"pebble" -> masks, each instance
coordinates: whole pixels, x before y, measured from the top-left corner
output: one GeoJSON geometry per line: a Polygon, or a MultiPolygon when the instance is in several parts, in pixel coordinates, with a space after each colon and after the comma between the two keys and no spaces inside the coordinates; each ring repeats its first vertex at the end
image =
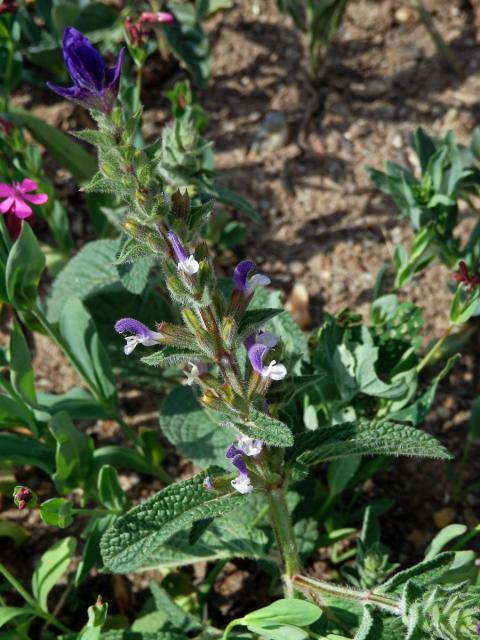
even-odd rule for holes
{"type": "Polygon", "coordinates": [[[285,117],[282,112],[273,110],[267,113],[256,133],[251,148],[253,150],[263,150],[272,151],[282,148],[287,142],[289,133],[288,126],[285,117]]]}
{"type": "Polygon", "coordinates": [[[395,11],[395,20],[400,24],[404,24],[410,21],[412,21],[416,18],[418,14],[412,8],[406,7],[401,7],[395,11]]]}
{"type": "Polygon", "coordinates": [[[399,133],[395,135],[392,140],[392,146],[396,149],[401,149],[403,146],[403,138],[401,134],[399,133]]]}
{"type": "Polygon", "coordinates": [[[350,85],[351,91],[357,98],[364,99],[372,99],[381,97],[387,93],[390,87],[390,83],[386,80],[379,78],[373,79],[366,82],[355,82],[350,85]]]}

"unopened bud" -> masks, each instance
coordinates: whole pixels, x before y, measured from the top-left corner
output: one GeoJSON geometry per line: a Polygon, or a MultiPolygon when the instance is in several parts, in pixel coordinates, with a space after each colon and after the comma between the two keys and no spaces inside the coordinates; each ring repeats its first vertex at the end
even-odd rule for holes
{"type": "Polygon", "coordinates": [[[190,212],[190,198],[187,191],[183,194],[178,190],[173,193],[171,197],[172,207],[173,213],[177,216],[181,218],[186,219],[190,212]]]}
{"type": "Polygon", "coordinates": [[[132,218],[127,218],[123,225],[123,229],[132,237],[136,239],[141,241],[145,240],[148,236],[150,232],[148,228],[140,223],[136,220],[132,218]]]}
{"type": "Polygon", "coordinates": [[[225,343],[229,349],[232,346],[234,338],[235,338],[237,330],[237,324],[232,317],[224,317],[222,324],[222,332],[225,343]]]}
{"type": "Polygon", "coordinates": [[[220,411],[225,409],[225,406],[220,397],[210,390],[208,390],[201,396],[200,400],[203,405],[210,408],[220,411]]]}
{"type": "Polygon", "coordinates": [[[23,486],[17,486],[14,488],[13,495],[14,501],[16,506],[21,510],[25,509],[26,507],[33,508],[37,505],[37,496],[32,490],[27,487],[23,486]]]}

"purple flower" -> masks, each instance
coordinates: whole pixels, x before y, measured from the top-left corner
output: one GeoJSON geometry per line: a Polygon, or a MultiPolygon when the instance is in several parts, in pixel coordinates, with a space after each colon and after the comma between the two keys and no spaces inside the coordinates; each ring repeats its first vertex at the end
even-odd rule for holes
{"type": "Polygon", "coordinates": [[[232,458],[232,464],[236,467],[239,472],[238,477],[231,481],[232,487],[241,494],[245,494],[253,491],[253,486],[251,482],[245,462],[241,453],[232,458]]]}
{"type": "Polygon", "coordinates": [[[159,342],[162,338],[161,333],[150,330],[147,326],[135,319],[131,318],[123,318],[116,322],[114,329],[119,333],[126,334],[133,334],[125,336],[126,342],[124,349],[125,354],[130,355],[139,343],[145,346],[153,346],[159,342]]]}
{"type": "Polygon", "coordinates": [[[177,260],[177,269],[183,271],[191,276],[198,272],[199,268],[199,264],[192,254],[188,257],[176,234],[171,230],[167,235],[174,253],[177,260]]]}
{"type": "Polygon", "coordinates": [[[214,488],[214,486],[212,480],[210,476],[206,476],[203,481],[202,485],[205,490],[213,490],[214,488]]]}
{"type": "Polygon", "coordinates": [[[266,366],[262,363],[269,349],[265,344],[254,344],[248,351],[248,357],[253,370],[264,378],[267,378],[271,380],[278,381],[284,379],[287,374],[287,370],[284,365],[273,360],[266,366]]]}
{"type": "Polygon", "coordinates": [[[114,69],[108,69],[99,53],[93,46],[89,39],[73,27],[67,27],[64,32],[63,45],[64,61],[74,86],[68,88],[59,86],[51,82],[47,83],[50,88],[59,95],[88,109],[100,111],[106,114],[110,114],[119,91],[120,75],[125,50],[121,49],[114,69]]]}
{"type": "Polygon", "coordinates": [[[244,260],[237,265],[234,270],[234,276],[233,274],[236,289],[241,291],[246,296],[250,295],[254,290],[260,286],[266,286],[270,284],[271,280],[266,276],[262,274],[249,275],[256,269],[256,264],[252,261],[248,260],[244,260]]]}
{"type": "Polygon", "coordinates": [[[261,344],[265,345],[268,349],[272,349],[276,346],[278,342],[278,338],[270,332],[263,332],[263,331],[256,334],[251,335],[245,339],[244,344],[247,351],[255,344],[261,344]]]}

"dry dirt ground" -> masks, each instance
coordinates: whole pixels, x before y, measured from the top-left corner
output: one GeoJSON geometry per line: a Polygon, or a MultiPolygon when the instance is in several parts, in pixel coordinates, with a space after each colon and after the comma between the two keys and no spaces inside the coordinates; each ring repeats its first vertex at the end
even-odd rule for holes
{"type": "MultiPolygon", "coordinates": [[[[249,224],[249,242],[239,252],[256,260],[277,286],[288,294],[294,283],[303,283],[308,291],[314,324],[320,322],[324,311],[335,312],[347,305],[366,312],[376,274],[384,261],[390,261],[393,244],[409,237],[408,225],[400,219],[393,203],[372,188],[364,167],[380,167],[388,159],[414,168],[414,159],[408,145],[409,136],[419,124],[438,136],[452,128],[461,142],[468,142],[475,126],[480,123],[480,2],[476,0],[430,0],[427,4],[440,31],[453,48],[461,64],[461,75],[445,68],[423,26],[407,0],[351,0],[343,26],[331,48],[320,80],[313,87],[305,75],[302,40],[287,17],[279,15],[274,0],[237,0],[235,9],[215,15],[206,26],[213,48],[214,67],[210,87],[198,95],[210,118],[207,136],[214,141],[218,168],[226,184],[249,199],[260,210],[264,221],[259,225],[249,224]],[[263,117],[273,109],[282,112],[288,127],[288,139],[275,150],[251,151],[251,146],[263,117]]],[[[406,460],[393,466],[365,488],[366,498],[392,496],[396,504],[383,524],[384,540],[394,551],[394,560],[407,563],[420,557],[422,549],[439,527],[455,520],[475,524],[479,515],[478,446],[467,464],[466,491],[460,498],[451,495],[452,466],[406,460]]],[[[479,337],[475,335],[459,365],[442,387],[437,403],[426,425],[457,455],[462,453],[471,401],[479,394],[478,375],[479,337]]],[[[426,308],[426,339],[440,334],[447,324],[450,295],[446,287],[447,269],[436,265],[410,285],[403,294],[426,308]]],[[[175,72],[159,85],[155,67],[147,75],[145,120],[147,135],[156,135],[169,116],[163,94],[183,73],[175,72]]],[[[37,346],[38,375],[44,388],[61,392],[72,384],[67,365],[40,342],[37,346]]],[[[251,563],[240,563],[227,569],[218,598],[238,599],[256,579],[251,563]]],[[[64,129],[75,128],[84,116],[71,107],[56,103],[30,104],[32,111],[64,129]]],[[[89,237],[85,223],[75,215],[74,198],[69,206],[77,237],[89,237]]],[[[155,421],[155,403],[149,398],[143,409],[155,421]]],[[[471,228],[475,218],[466,215],[464,230],[471,228]]],[[[65,185],[65,175],[57,173],[56,182],[65,185]]],[[[315,570],[323,567],[320,555],[315,570]]]]}

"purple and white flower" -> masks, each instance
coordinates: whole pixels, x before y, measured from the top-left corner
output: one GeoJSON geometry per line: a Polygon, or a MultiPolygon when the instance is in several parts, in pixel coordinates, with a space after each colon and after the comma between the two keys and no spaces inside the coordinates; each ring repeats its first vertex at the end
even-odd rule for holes
{"type": "Polygon", "coordinates": [[[264,359],[269,349],[266,345],[256,343],[248,349],[248,357],[251,365],[254,371],[262,376],[262,378],[266,378],[275,381],[283,380],[287,374],[287,370],[284,365],[273,360],[268,365],[264,365],[264,359]]]}
{"type": "Polygon", "coordinates": [[[88,108],[108,114],[111,112],[119,91],[121,69],[123,60],[124,50],[120,51],[114,69],[108,69],[101,55],[93,46],[90,40],[73,27],[67,27],[64,32],[63,49],[64,61],[73,83],[72,87],[62,87],[50,82],[48,84],[49,88],[62,97],[88,108]]]}
{"type": "Polygon", "coordinates": [[[161,341],[162,337],[161,333],[152,330],[138,320],[131,318],[123,318],[116,322],[114,327],[116,332],[123,334],[132,334],[125,336],[126,344],[124,347],[124,352],[126,355],[130,355],[139,343],[145,346],[153,346],[157,344],[161,341]]]}
{"type": "Polygon", "coordinates": [[[204,489],[207,490],[213,490],[214,488],[214,486],[212,480],[210,476],[206,476],[204,479],[202,484],[204,489]]]}
{"type": "Polygon", "coordinates": [[[188,362],[189,367],[190,365],[190,370],[184,372],[186,376],[185,380],[183,382],[184,385],[192,386],[194,384],[200,384],[201,380],[200,379],[201,374],[207,371],[206,365],[202,363],[196,364],[192,362],[188,362]]]}
{"type": "Polygon", "coordinates": [[[240,291],[246,296],[251,295],[255,289],[261,286],[268,286],[271,282],[270,278],[262,274],[252,274],[256,269],[256,265],[253,261],[247,260],[242,261],[235,267],[233,275],[236,289],[240,291]]]}
{"type": "Polygon", "coordinates": [[[190,275],[196,274],[199,270],[199,264],[193,255],[187,256],[187,255],[176,234],[171,230],[167,235],[174,253],[177,260],[177,268],[182,271],[190,275]]]}
{"type": "Polygon", "coordinates": [[[231,461],[232,463],[237,469],[239,473],[237,477],[233,480],[231,482],[232,487],[241,494],[245,494],[253,491],[253,486],[249,476],[247,467],[243,458],[243,456],[241,453],[234,456],[231,461]]]}

